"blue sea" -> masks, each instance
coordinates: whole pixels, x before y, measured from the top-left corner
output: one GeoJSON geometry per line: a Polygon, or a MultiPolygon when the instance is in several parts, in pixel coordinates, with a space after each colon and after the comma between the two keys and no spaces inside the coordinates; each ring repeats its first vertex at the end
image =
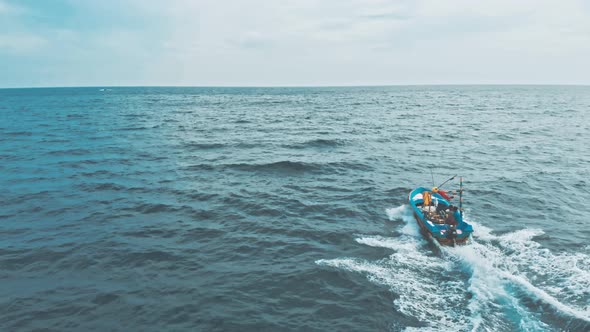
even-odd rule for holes
{"type": "MultiPolygon", "coordinates": [[[[399,86],[389,87],[287,88],[177,88],[139,87],[0,89],[0,331],[590,331],[590,86],[399,86]],[[464,177],[464,215],[476,230],[469,246],[441,248],[422,237],[407,204],[407,195],[414,187],[437,185],[456,174],[464,177]]],[[[458,189],[457,180],[442,188],[458,189]]]]}

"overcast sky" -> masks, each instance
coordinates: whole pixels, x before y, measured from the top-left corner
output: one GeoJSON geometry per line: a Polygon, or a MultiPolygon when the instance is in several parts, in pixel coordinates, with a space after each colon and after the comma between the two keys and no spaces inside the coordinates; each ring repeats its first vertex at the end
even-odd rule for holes
{"type": "Polygon", "coordinates": [[[140,85],[241,86],[441,84],[590,84],[590,0],[407,0],[130,0],[0,0],[0,87],[140,85]]]}

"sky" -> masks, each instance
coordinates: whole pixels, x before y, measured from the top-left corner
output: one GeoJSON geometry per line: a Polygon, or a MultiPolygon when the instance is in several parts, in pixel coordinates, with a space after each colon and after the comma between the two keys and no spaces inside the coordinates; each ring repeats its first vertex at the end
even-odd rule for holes
{"type": "Polygon", "coordinates": [[[83,86],[302,86],[448,84],[590,84],[590,0],[221,0],[0,0],[0,87],[83,86]]]}

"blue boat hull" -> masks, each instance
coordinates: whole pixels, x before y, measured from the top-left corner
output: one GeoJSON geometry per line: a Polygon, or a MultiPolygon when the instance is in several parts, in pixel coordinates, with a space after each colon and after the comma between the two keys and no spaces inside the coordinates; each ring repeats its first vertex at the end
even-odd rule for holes
{"type": "Polygon", "coordinates": [[[469,239],[473,231],[472,226],[464,221],[461,214],[457,213],[453,215],[458,225],[454,226],[447,223],[444,221],[445,210],[452,204],[437,193],[432,193],[429,188],[420,187],[411,191],[408,197],[409,204],[412,208],[414,216],[423,234],[428,235],[433,239],[443,245],[458,245],[465,244],[469,239]],[[423,197],[423,192],[431,192],[432,200],[437,203],[437,207],[433,206],[427,207],[422,206],[424,202],[423,197]]]}

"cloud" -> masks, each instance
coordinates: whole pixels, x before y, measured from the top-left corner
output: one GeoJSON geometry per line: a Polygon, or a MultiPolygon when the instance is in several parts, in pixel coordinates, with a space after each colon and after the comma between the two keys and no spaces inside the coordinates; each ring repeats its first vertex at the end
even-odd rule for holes
{"type": "Polygon", "coordinates": [[[231,41],[229,42],[241,48],[250,49],[266,49],[274,45],[275,41],[265,34],[257,31],[248,31],[241,34],[238,39],[229,40],[231,41]]]}
{"type": "Polygon", "coordinates": [[[19,34],[5,35],[0,35],[0,53],[21,54],[28,54],[40,51],[48,44],[47,40],[42,37],[36,35],[28,34],[19,34]]]}
{"type": "MultiPolygon", "coordinates": [[[[31,1],[14,2],[0,0],[0,55],[0,61],[14,68],[36,64],[47,79],[37,77],[35,81],[50,85],[130,84],[135,85],[301,85],[467,83],[589,83],[590,69],[584,63],[590,56],[590,3],[583,0],[526,0],[515,2],[507,0],[485,0],[475,3],[468,0],[439,1],[435,0],[295,0],[275,1],[253,0],[171,0],[167,2],[151,0],[121,0],[85,1],[55,0],[50,3],[31,1]],[[67,80],[57,78],[67,69],[67,80]],[[28,60],[18,60],[17,54],[26,55],[28,60]]],[[[15,85],[16,77],[1,75],[0,86],[15,85]]],[[[27,79],[19,76],[18,83],[27,79]]]]}
{"type": "Polygon", "coordinates": [[[18,14],[23,12],[23,8],[12,4],[10,4],[4,1],[0,0],[0,16],[7,15],[13,15],[18,14]]]}

